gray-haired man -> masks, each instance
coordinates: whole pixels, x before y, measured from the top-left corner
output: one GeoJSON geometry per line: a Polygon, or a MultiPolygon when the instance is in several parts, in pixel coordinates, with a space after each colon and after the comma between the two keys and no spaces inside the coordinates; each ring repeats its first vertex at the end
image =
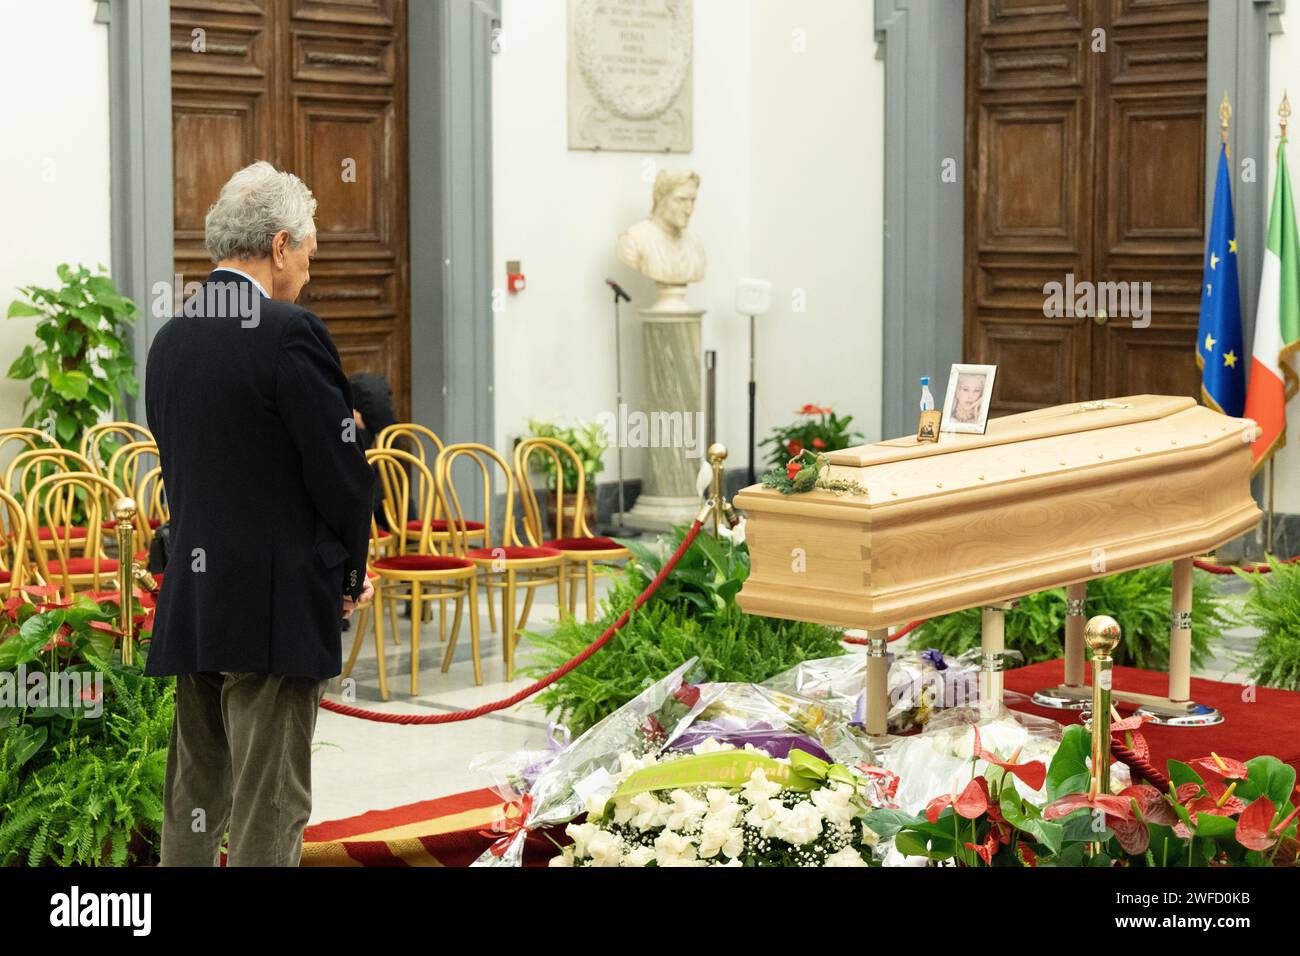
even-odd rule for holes
{"type": "Polygon", "coordinates": [[[330,335],[318,316],[293,304],[307,280],[315,247],[314,198],[299,178],[261,161],[235,173],[206,217],[206,244],[217,267],[183,309],[160,330],[148,354],[146,387],[147,420],[158,444],[170,511],[169,553],[145,673],[177,676],[176,709],[168,761],[161,854],[163,865],[214,865],[224,832],[230,830],[228,865],[297,865],[311,805],[310,756],[317,709],[327,681],[341,671],[340,620],[371,595],[365,568],[374,476],[355,440],[351,394],[330,335]]]}

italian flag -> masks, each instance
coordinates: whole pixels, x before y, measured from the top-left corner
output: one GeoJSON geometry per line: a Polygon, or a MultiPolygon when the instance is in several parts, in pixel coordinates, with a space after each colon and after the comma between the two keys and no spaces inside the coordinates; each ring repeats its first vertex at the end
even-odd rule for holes
{"type": "Polygon", "coordinates": [[[1300,246],[1283,139],[1278,146],[1278,163],[1263,265],[1244,415],[1258,424],[1263,433],[1252,445],[1256,473],[1284,442],[1286,421],[1285,404],[1300,388],[1296,372],[1290,365],[1290,356],[1300,348],[1300,246]]]}

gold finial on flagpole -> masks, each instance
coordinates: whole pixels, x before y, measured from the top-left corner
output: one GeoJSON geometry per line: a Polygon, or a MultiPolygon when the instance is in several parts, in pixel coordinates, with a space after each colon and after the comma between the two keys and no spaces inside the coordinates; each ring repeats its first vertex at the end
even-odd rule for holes
{"type": "Polygon", "coordinates": [[[1225,89],[1219,108],[1219,112],[1222,141],[1226,144],[1228,140],[1229,126],[1229,121],[1232,114],[1232,108],[1229,101],[1227,92],[1225,89]]]}
{"type": "Polygon", "coordinates": [[[1284,91],[1283,98],[1278,113],[1282,138],[1285,140],[1288,121],[1291,114],[1291,109],[1286,91],[1284,91]]]}

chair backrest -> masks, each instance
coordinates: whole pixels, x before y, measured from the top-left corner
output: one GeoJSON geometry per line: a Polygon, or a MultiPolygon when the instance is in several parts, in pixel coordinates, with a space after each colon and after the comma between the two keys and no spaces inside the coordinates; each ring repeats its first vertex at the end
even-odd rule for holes
{"type": "MultiPolygon", "coordinates": [[[[425,465],[430,476],[434,475],[436,468],[436,462],[444,447],[444,443],[437,434],[427,427],[416,423],[406,422],[398,422],[383,428],[376,437],[375,447],[401,450],[414,456],[425,465]]],[[[435,487],[432,491],[435,499],[434,520],[444,517],[443,506],[435,487]]],[[[387,514],[390,525],[396,516],[387,514]]],[[[415,501],[425,493],[419,489],[415,501]]]]}
{"type": "MultiPolygon", "coordinates": [[[[416,456],[400,449],[376,447],[366,451],[366,458],[378,473],[384,499],[384,509],[390,525],[389,530],[397,544],[397,554],[433,554],[431,523],[433,519],[435,479],[431,470],[416,456]],[[419,528],[411,528],[406,520],[394,523],[393,516],[398,514],[407,515],[412,513],[412,504],[419,528]]],[[[377,539],[379,530],[377,520],[372,516],[372,539],[377,539]]]]}
{"type": "Polygon", "coordinates": [[[0,458],[3,458],[5,446],[12,443],[18,446],[18,451],[38,449],[51,447],[55,444],[48,435],[38,429],[27,427],[12,427],[0,429],[0,458]]]}
{"type": "Polygon", "coordinates": [[[80,454],[89,461],[95,473],[113,479],[111,473],[106,473],[106,467],[112,455],[116,450],[115,438],[122,444],[143,441],[153,442],[153,436],[146,427],[129,421],[98,422],[86,430],[82,437],[80,448],[80,454]]]}
{"type": "Polygon", "coordinates": [[[586,475],[582,461],[573,448],[558,438],[533,436],[521,440],[515,445],[514,458],[515,476],[523,506],[525,533],[533,546],[540,545],[546,538],[547,531],[545,514],[531,481],[530,466],[534,457],[540,457],[543,463],[550,462],[556,475],[554,530],[553,538],[592,537],[585,518],[586,475]],[[577,490],[566,494],[563,481],[566,462],[576,470],[577,490]],[[572,518],[566,530],[565,511],[571,511],[572,518]],[[570,507],[566,509],[566,498],[570,507]]]}
{"type": "Polygon", "coordinates": [[[117,492],[105,499],[105,514],[112,515],[114,505],[119,498],[128,497],[135,501],[137,508],[137,517],[134,523],[132,553],[148,549],[153,536],[153,529],[149,523],[145,497],[152,492],[144,487],[144,478],[155,470],[159,470],[159,483],[161,479],[159,454],[155,443],[151,440],[132,442],[119,446],[113,453],[106,468],[99,473],[111,482],[117,492]]]}
{"type": "Polygon", "coordinates": [[[26,583],[30,564],[28,553],[28,525],[24,511],[17,499],[0,488],[0,572],[0,594],[13,594],[26,583]]]}
{"type": "MultiPolygon", "coordinates": [[[[48,547],[33,547],[37,571],[45,582],[62,584],[65,594],[73,590],[72,575],[92,574],[91,587],[98,591],[107,581],[116,579],[116,572],[103,569],[107,559],[102,550],[102,523],[110,517],[105,511],[104,501],[117,491],[107,479],[88,471],[54,473],[42,478],[30,489],[25,502],[25,511],[29,529],[47,527],[49,531],[48,547]],[[79,505],[84,511],[86,521],[83,534],[77,535],[72,518],[79,505]],[[71,569],[70,562],[78,558],[90,561],[85,569],[71,569]],[[58,561],[58,573],[51,573],[50,561],[58,561]]],[[[131,561],[132,555],[119,555],[122,560],[131,561]]]]}
{"type": "Polygon", "coordinates": [[[149,531],[148,538],[152,539],[154,526],[151,521],[160,525],[168,522],[170,518],[160,464],[156,465],[144,474],[139,483],[136,500],[139,512],[143,519],[143,525],[149,531]]]}
{"type": "Polygon", "coordinates": [[[504,498],[504,508],[501,520],[502,535],[500,544],[507,547],[521,545],[515,525],[515,481],[509,465],[500,454],[488,446],[478,443],[455,443],[447,445],[439,456],[435,473],[439,495],[446,507],[448,523],[464,527],[466,517],[453,475],[454,466],[461,461],[472,462],[480,477],[483,506],[484,537],[482,547],[489,548],[494,546],[493,533],[496,526],[493,517],[495,499],[493,473],[499,472],[504,498]]]}
{"type": "Polygon", "coordinates": [[[77,451],[57,447],[39,448],[21,452],[15,457],[6,470],[4,480],[4,489],[20,501],[25,501],[28,492],[40,479],[59,472],[94,471],[88,460],[77,451]]]}

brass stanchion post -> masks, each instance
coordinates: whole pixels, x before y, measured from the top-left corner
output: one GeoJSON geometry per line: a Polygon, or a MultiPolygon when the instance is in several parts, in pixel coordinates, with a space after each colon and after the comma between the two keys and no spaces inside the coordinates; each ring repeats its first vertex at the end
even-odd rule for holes
{"type": "Polygon", "coordinates": [[[723,472],[723,464],[728,454],[727,449],[721,443],[714,443],[709,446],[707,454],[712,468],[712,474],[710,492],[712,506],[713,532],[715,537],[719,537],[721,528],[725,522],[729,524],[725,512],[725,492],[723,472]]]}
{"type": "Polygon", "coordinates": [[[134,662],[133,599],[134,569],[134,524],[137,513],[136,504],[132,498],[124,497],[117,501],[113,509],[118,552],[118,573],[117,577],[120,597],[120,628],[122,635],[121,654],[123,666],[132,666],[134,662]]]}
{"type": "Polygon", "coordinates": [[[1113,651],[1120,641],[1121,632],[1118,623],[1109,616],[1099,615],[1088,620],[1085,630],[1085,639],[1093,654],[1093,698],[1091,720],[1091,795],[1108,794],[1110,789],[1109,771],[1110,763],[1110,727],[1113,651]]]}

